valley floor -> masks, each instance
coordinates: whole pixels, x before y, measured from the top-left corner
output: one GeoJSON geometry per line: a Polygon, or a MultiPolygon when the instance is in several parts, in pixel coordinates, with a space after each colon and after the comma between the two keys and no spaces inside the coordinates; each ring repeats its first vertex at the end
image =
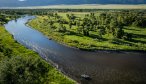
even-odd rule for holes
{"type": "MultiPolygon", "coordinates": [[[[28,22],[29,26],[30,26],[35,29],[41,32],[45,35],[52,39],[69,46],[74,47],[81,49],[88,50],[146,50],[146,32],[145,34],[146,28],[142,28],[131,26],[124,26],[123,30],[127,33],[128,33],[132,34],[133,38],[130,41],[122,39],[116,39],[110,34],[106,34],[101,37],[103,38],[98,38],[99,36],[99,32],[94,31],[90,31],[90,35],[89,36],[85,36],[81,34],[77,34],[76,32],[77,30],[77,26],[75,25],[71,27],[70,29],[68,24],[64,24],[64,25],[69,32],[61,33],[63,32],[52,31],[52,28],[50,28],[47,22],[48,20],[53,18],[47,18],[49,17],[47,16],[37,16],[36,18],[28,22]]],[[[85,16],[85,14],[90,14],[87,12],[82,12],[84,13],[77,12],[72,14],[76,16],[81,18],[85,16]]],[[[58,13],[58,15],[62,17],[66,20],[67,20],[66,13],[58,13]]],[[[53,25],[57,27],[59,27],[59,23],[54,23],[53,25]]],[[[70,14],[71,14],[71,13],[67,13],[70,14]]]]}

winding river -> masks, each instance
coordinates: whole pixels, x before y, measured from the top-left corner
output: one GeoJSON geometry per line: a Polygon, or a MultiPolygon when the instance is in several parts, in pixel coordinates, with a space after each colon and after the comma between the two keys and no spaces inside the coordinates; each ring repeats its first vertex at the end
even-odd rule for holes
{"type": "Polygon", "coordinates": [[[28,48],[33,50],[40,54],[41,57],[54,65],[65,74],[82,84],[146,84],[146,52],[134,52],[118,51],[120,52],[114,51],[102,51],[92,52],[84,51],[67,47],[56,42],[52,40],[49,40],[48,38],[38,31],[33,29],[28,26],[24,24],[30,19],[36,18],[32,16],[26,16],[15,20],[10,21],[6,24],[5,25],[6,30],[13,35],[15,40],[16,40],[20,43],[28,48]],[[92,79],[90,80],[86,80],[80,77],[83,74],[89,75],[92,79]]]}

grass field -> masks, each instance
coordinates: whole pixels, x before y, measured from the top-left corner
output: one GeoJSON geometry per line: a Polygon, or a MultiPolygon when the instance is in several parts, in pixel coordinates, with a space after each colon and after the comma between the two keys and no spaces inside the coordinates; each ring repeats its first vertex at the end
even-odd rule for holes
{"type": "MultiPolygon", "coordinates": [[[[48,20],[50,19],[46,16],[36,16],[38,17],[32,20],[28,23],[31,27],[40,31],[41,32],[45,35],[59,42],[60,43],[62,43],[72,47],[75,47],[80,49],[91,50],[96,50],[100,49],[109,50],[146,50],[146,28],[141,28],[129,26],[127,28],[125,25],[124,30],[124,31],[128,33],[132,33],[133,35],[134,36],[132,41],[128,41],[121,39],[114,39],[112,35],[107,35],[107,34],[103,36],[103,39],[94,38],[94,36],[98,36],[98,32],[96,32],[90,31],[91,36],[85,36],[73,34],[70,35],[66,33],[55,32],[55,31],[52,32],[51,28],[47,27],[47,23],[46,25],[43,19],[48,20]],[[45,24],[46,26],[44,26],[45,24]]],[[[72,13],[76,16],[81,18],[85,16],[85,14],[88,14],[88,12],[84,13],[80,13],[79,12],[75,13],[72,13]]],[[[68,25],[65,25],[68,31],[70,31],[75,32],[77,27],[78,26],[74,26],[70,29],[68,25]]],[[[57,14],[63,17],[63,18],[67,20],[66,13],[59,13],[57,14]]],[[[58,23],[54,23],[55,26],[58,26],[58,23]]]]}

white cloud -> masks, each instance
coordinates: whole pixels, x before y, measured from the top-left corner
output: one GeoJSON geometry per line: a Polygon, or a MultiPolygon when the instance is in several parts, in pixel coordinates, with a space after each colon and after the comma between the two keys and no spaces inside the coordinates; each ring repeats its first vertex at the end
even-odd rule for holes
{"type": "Polygon", "coordinates": [[[17,0],[23,2],[23,1],[27,1],[25,0],[17,0]]]}

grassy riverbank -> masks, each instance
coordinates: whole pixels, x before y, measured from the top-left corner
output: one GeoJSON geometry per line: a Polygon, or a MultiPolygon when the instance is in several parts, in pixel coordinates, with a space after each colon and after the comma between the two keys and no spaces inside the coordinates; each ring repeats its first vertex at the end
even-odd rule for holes
{"type": "MultiPolygon", "coordinates": [[[[146,32],[145,34],[146,28],[142,28],[134,26],[124,26],[123,29],[125,34],[132,34],[132,39],[130,40],[128,40],[116,38],[110,33],[102,35],[102,39],[98,30],[94,31],[93,30],[89,31],[90,35],[88,36],[83,35],[82,32],[80,33],[79,29],[81,26],[78,27],[78,24],[72,25],[71,24],[72,28],[70,28],[68,22],[69,24],[69,19],[67,18],[67,14],[72,14],[77,18],[73,20],[75,21],[79,21],[79,19],[81,24],[82,22],[82,18],[84,18],[86,14],[91,14],[88,12],[77,12],[73,13],[58,13],[58,17],[60,17],[67,23],[63,23],[64,28],[65,26],[65,31],[67,32],[58,32],[58,30],[56,30],[60,27],[60,23],[56,22],[55,22],[56,18],[48,15],[49,16],[36,16],[38,17],[30,21],[29,22],[28,24],[33,28],[41,32],[45,35],[52,39],[69,46],[74,47],[81,49],[88,50],[99,50],[97,49],[104,50],[146,50],[146,32]],[[53,26],[51,25],[50,27],[50,24],[51,21],[55,23],[51,23],[53,26]]],[[[100,12],[95,14],[96,16],[100,15],[100,12]]]]}
{"type": "Polygon", "coordinates": [[[3,26],[0,26],[0,84],[13,84],[11,83],[18,84],[22,83],[25,84],[61,84],[74,84],[75,82],[62,74],[49,64],[45,61],[36,53],[24,47],[15,41],[12,37],[5,29],[3,26]]]}

